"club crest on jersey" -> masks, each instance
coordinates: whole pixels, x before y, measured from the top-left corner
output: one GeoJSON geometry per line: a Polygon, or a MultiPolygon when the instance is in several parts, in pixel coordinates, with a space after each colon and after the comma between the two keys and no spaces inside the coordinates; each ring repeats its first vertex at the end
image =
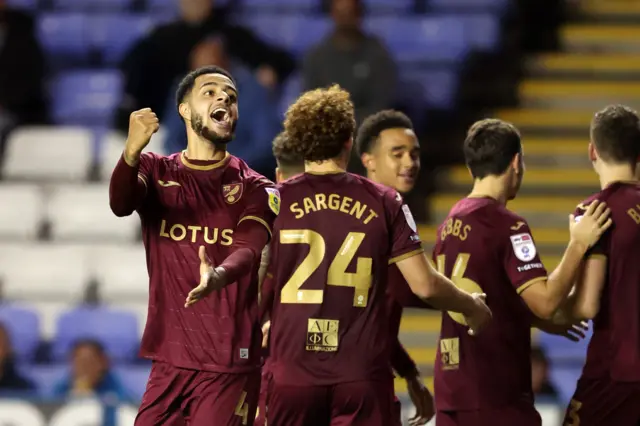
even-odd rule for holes
{"type": "Polygon", "coordinates": [[[223,197],[228,204],[233,204],[238,201],[241,197],[243,192],[243,183],[233,183],[231,184],[226,184],[222,186],[222,193],[223,197]]]}
{"type": "Polygon", "coordinates": [[[515,254],[518,259],[524,262],[528,262],[534,259],[537,253],[536,247],[530,234],[528,233],[523,233],[519,234],[510,236],[511,241],[513,249],[515,254]]]}
{"type": "Polygon", "coordinates": [[[278,215],[280,210],[280,203],[281,205],[280,195],[278,190],[274,188],[265,188],[266,191],[268,195],[268,203],[269,207],[275,215],[278,215]]]}

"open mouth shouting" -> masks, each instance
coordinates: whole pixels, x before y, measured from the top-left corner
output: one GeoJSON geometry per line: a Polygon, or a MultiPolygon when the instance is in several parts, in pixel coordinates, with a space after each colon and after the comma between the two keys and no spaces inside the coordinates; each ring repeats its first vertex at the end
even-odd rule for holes
{"type": "Polygon", "coordinates": [[[210,117],[215,124],[226,131],[230,131],[232,128],[232,120],[231,115],[228,109],[223,107],[219,107],[214,109],[210,116],[210,117]]]}

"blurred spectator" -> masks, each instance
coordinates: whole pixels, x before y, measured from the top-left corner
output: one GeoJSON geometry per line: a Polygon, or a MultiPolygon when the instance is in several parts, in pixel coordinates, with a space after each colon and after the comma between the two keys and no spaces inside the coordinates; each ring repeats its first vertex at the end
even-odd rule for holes
{"type": "MultiPolygon", "coordinates": [[[[234,141],[229,144],[229,152],[241,158],[257,171],[266,174],[271,174],[276,165],[271,152],[271,142],[280,130],[280,122],[277,112],[277,104],[272,93],[260,84],[254,75],[244,67],[231,60],[227,54],[224,41],[221,37],[213,37],[205,40],[196,46],[191,53],[191,69],[196,69],[208,65],[216,65],[224,68],[231,72],[235,79],[239,95],[239,118],[234,141]]],[[[184,122],[177,111],[175,98],[171,96],[167,105],[163,124],[167,130],[166,149],[168,153],[178,152],[184,150],[187,142],[184,122]]],[[[173,94],[177,89],[179,79],[173,87],[173,94]]]]}
{"type": "Polygon", "coordinates": [[[20,375],[16,368],[15,361],[10,340],[9,334],[6,328],[0,323],[0,393],[7,393],[31,391],[35,390],[34,384],[27,379],[20,375]]]}
{"type": "Polygon", "coordinates": [[[549,378],[549,362],[547,357],[542,348],[534,346],[531,353],[532,377],[532,389],[536,397],[542,397],[547,399],[558,400],[558,392],[550,381],[549,378]]]}
{"type": "Polygon", "coordinates": [[[224,35],[229,55],[240,61],[254,71],[263,84],[272,86],[285,79],[294,68],[293,58],[286,52],[268,45],[257,38],[250,30],[229,23],[228,12],[225,8],[214,8],[213,0],[179,0],[181,15],[179,20],[156,28],[151,34],[137,42],[127,54],[121,65],[125,80],[124,95],[116,115],[116,127],[125,131],[128,124],[129,114],[134,110],[146,107],[152,108],[162,121],[167,98],[173,94],[167,93],[176,78],[187,71],[189,67],[189,53],[201,41],[212,34],[224,35]]]}
{"type": "Polygon", "coordinates": [[[5,0],[0,0],[0,142],[12,127],[21,124],[41,123],[47,120],[47,107],[44,93],[45,63],[43,54],[35,34],[33,17],[26,12],[14,9],[8,6],[5,0]]]}
{"type": "Polygon", "coordinates": [[[366,116],[392,106],[396,95],[396,66],[389,53],[379,39],[367,33],[362,29],[363,5],[361,0],[331,0],[330,11],[334,24],[334,30],[321,42],[307,53],[303,66],[303,85],[305,90],[328,86],[336,82],[350,93],[356,109],[356,119],[359,124],[366,116]]]}
{"type": "Polygon", "coordinates": [[[59,398],[76,397],[114,397],[121,401],[128,401],[132,400],[119,380],[110,369],[109,360],[102,345],[98,342],[93,340],[79,340],[74,346],[71,352],[71,369],[70,376],[61,380],[54,388],[54,396],[59,398]]]}

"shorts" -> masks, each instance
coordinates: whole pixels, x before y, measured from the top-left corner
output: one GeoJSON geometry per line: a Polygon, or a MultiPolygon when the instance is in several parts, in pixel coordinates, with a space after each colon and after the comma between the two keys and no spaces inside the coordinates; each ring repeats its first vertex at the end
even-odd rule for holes
{"type": "Polygon", "coordinates": [[[163,362],[153,362],[149,379],[134,425],[139,426],[154,426],[160,424],[170,426],[253,426],[260,385],[260,371],[242,374],[220,373],[178,368],[163,362]]]}
{"type": "Polygon", "coordinates": [[[576,390],[568,408],[563,422],[563,426],[607,426],[611,425],[620,426],[640,426],[640,383],[634,382],[615,382],[607,378],[601,379],[581,378],[578,382],[576,390]]]}
{"type": "Polygon", "coordinates": [[[388,426],[393,410],[393,391],[389,383],[372,381],[352,382],[328,386],[301,386],[279,385],[273,382],[269,390],[267,418],[267,426],[388,426]]]}
{"type": "Polygon", "coordinates": [[[437,411],[436,416],[436,425],[441,426],[542,426],[542,419],[533,404],[519,404],[499,407],[465,411],[437,411]]]}
{"type": "Polygon", "coordinates": [[[269,372],[263,370],[261,383],[260,388],[259,398],[255,421],[253,426],[266,426],[266,411],[268,396],[268,392],[270,384],[271,376],[269,372]]]}

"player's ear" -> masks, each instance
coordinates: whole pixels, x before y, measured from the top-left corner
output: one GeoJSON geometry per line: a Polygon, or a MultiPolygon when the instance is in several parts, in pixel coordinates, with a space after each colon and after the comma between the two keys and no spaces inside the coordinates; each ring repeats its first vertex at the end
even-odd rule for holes
{"type": "Polygon", "coordinates": [[[183,119],[184,120],[186,121],[190,119],[191,113],[190,107],[188,103],[186,102],[182,102],[181,104],[180,102],[178,109],[179,113],[183,119]]]}
{"type": "Polygon", "coordinates": [[[520,153],[516,153],[518,154],[515,154],[511,162],[511,166],[516,173],[519,173],[523,167],[522,158],[522,154],[520,153]]]}
{"type": "Polygon", "coordinates": [[[375,171],[375,160],[373,156],[369,153],[364,152],[361,156],[361,161],[366,170],[373,171],[375,171]]]}
{"type": "Polygon", "coordinates": [[[593,142],[589,142],[588,149],[589,160],[594,163],[597,159],[598,158],[597,151],[593,142]]]}

